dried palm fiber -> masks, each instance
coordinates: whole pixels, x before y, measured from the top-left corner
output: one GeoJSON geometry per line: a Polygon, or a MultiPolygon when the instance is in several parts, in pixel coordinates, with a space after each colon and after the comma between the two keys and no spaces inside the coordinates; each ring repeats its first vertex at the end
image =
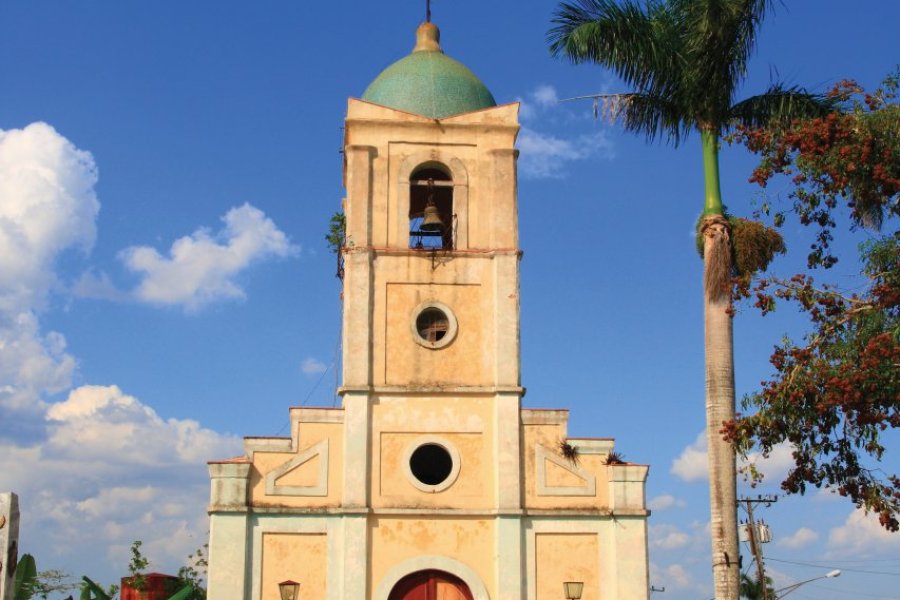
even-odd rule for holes
{"type": "Polygon", "coordinates": [[[711,301],[718,301],[729,294],[730,288],[732,263],[731,259],[730,228],[727,219],[720,215],[712,215],[704,218],[701,228],[701,233],[704,238],[704,285],[707,298],[711,301]]]}
{"type": "Polygon", "coordinates": [[[765,271],[773,259],[775,254],[785,252],[785,245],[782,236],[775,230],[758,221],[741,218],[729,218],[731,229],[732,246],[734,263],[733,267],[736,275],[749,280],[755,273],[765,271]]]}

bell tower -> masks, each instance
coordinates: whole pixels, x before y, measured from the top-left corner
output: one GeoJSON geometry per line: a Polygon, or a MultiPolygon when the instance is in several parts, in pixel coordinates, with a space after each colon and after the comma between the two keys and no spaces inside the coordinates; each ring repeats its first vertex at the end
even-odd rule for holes
{"type": "Polygon", "coordinates": [[[293,600],[546,600],[562,597],[564,583],[581,583],[584,600],[645,599],[648,593],[645,488],[648,466],[614,461],[612,438],[568,438],[568,410],[523,409],[520,367],[519,268],[515,139],[519,130],[517,103],[498,106],[488,89],[468,68],[443,53],[436,25],[420,24],[412,53],[386,68],[359,97],[348,100],[344,142],[345,242],[343,249],[341,409],[292,407],[290,438],[247,438],[244,457],[211,463],[209,595],[217,600],[277,600],[280,583],[300,586],[293,600]]]}

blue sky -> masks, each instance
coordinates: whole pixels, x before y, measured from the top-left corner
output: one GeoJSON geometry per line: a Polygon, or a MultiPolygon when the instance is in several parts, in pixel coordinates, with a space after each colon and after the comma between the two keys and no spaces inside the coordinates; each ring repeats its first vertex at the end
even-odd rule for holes
{"type": "MultiPolygon", "coordinates": [[[[0,5],[0,431],[0,489],[19,492],[23,511],[22,550],[36,555],[39,568],[58,568],[110,582],[126,572],[130,541],[141,538],[156,570],[173,571],[206,539],[207,460],[237,454],[240,436],[283,434],[291,404],[333,405],[340,289],[323,236],[341,198],[341,128],[347,97],[357,97],[383,68],[410,51],[423,2],[147,2],[8,0],[0,5]]],[[[622,89],[613,76],[594,66],[575,67],[549,56],[544,38],[555,2],[435,0],[433,10],[445,51],[478,74],[501,103],[521,100],[519,205],[522,249],[522,368],[527,407],[569,407],[571,436],[612,436],[628,460],[649,464],[651,580],[669,600],[709,598],[708,508],[703,450],[695,443],[704,426],[700,272],[691,232],[702,202],[702,175],[696,138],[677,148],[648,144],[592,117],[589,103],[558,103],[559,98],[622,89]]],[[[775,72],[788,82],[822,91],[844,77],[874,87],[898,61],[896,34],[900,3],[806,0],[779,7],[765,20],[745,93],[761,92],[775,72]]],[[[760,511],[775,536],[765,549],[777,587],[842,567],[842,578],[809,584],[793,598],[898,598],[900,535],[887,536],[845,501],[815,491],[760,511]]],[[[803,323],[787,310],[763,319],[743,309],[735,321],[738,394],[748,393],[770,373],[767,355],[783,334],[802,336],[803,323]]],[[[747,215],[762,196],[746,181],[754,162],[741,149],[726,148],[722,156],[723,192],[732,212],[747,215]]],[[[794,254],[778,260],[772,270],[787,274],[802,263],[809,234],[788,226],[787,241],[794,254]]],[[[885,471],[898,472],[899,439],[891,433],[885,471]]],[[[852,265],[846,264],[834,277],[852,287],[852,265]]],[[[775,476],[783,467],[776,459],[766,467],[775,476]]],[[[841,241],[851,250],[861,233],[841,241]]]]}

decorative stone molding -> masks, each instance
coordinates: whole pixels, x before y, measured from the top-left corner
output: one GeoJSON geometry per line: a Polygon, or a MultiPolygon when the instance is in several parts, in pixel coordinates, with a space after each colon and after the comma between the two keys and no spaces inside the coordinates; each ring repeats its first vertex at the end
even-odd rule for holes
{"type": "Polygon", "coordinates": [[[618,513],[628,509],[635,510],[646,510],[645,491],[645,484],[649,469],[648,465],[628,464],[609,466],[609,486],[610,508],[618,513]]]}
{"type": "Polygon", "coordinates": [[[226,461],[209,463],[208,468],[211,481],[210,504],[209,508],[210,512],[221,511],[225,512],[246,511],[248,504],[248,493],[249,475],[251,464],[247,461],[226,461]]]}
{"type": "Polygon", "coordinates": [[[567,441],[578,450],[579,454],[584,455],[608,455],[614,448],[614,440],[611,438],[567,438],[567,441]]]}
{"type": "Polygon", "coordinates": [[[283,453],[296,452],[299,447],[299,423],[332,423],[339,424],[345,421],[345,412],[343,408],[325,408],[291,407],[290,414],[291,437],[259,436],[245,436],[244,441],[244,446],[247,459],[252,461],[255,452],[283,453]]]}
{"type": "Polygon", "coordinates": [[[328,490],[329,446],[329,440],[326,438],[302,452],[290,460],[266,474],[266,494],[272,496],[327,496],[328,490]],[[290,485],[278,484],[277,480],[317,457],[319,458],[317,483],[313,485],[290,485]]]}
{"type": "Polygon", "coordinates": [[[561,425],[565,428],[567,424],[569,412],[567,409],[521,409],[521,422],[525,425],[537,425],[554,424],[561,425]]]}
{"type": "Polygon", "coordinates": [[[596,479],[595,475],[561,457],[555,452],[537,443],[535,449],[535,488],[537,496],[596,496],[596,479]],[[547,486],[546,481],[546,465],[548,461],[583,480],[586,483],[582,486],[547,486]]]}

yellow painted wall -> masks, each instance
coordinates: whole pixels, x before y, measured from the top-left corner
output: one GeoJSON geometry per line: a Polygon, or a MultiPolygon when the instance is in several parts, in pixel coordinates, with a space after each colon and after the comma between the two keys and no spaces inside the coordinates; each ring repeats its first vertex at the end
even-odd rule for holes
{"type": "Polygon", "coordinates": [[[433,385],[438,384],[487,385],[491,382],[488,370],[490,356],[486,349],[492,321],[485,313],[485,290],[484,286],[461,283],[415,283],[414,279],[411,283],[387,283],[385,293],[385,344],[376,344],[377,349],[375,360],[384,364],[384,384],[389,385],[433,385]],[[416,315],[415,310],[422,302],[438,300],[452,309],[458,322],[458,333],[450,345],[437,349],[428,348],[416,343],[411,325],[416,315]]]}
{"type": "MultiPolygon", "coordinates": [[[[343,423],[304,423],[299,423],[299,445],[296,452],[253,452],[253,467],[250,474],[251,498],[251,505],[262,507],[332,507],[340,505],[342,490],[343,440],[343,423]],[[292,460],[299,454],[327,438],[329,443],[328,487],[326,496],[267,496],[265,476],[269,472],[292,460]]],[[[318,482],[320,458],[314,458],[278,479],[278,483],[285,485],[310,485],[318,482]]]]}
{"type": "Polygon", "coordinates": [[[565,597],[563,593],[563,581],[581,581],[585,583],[581,600],[600,600],[599,589],[599,567],[600,563],[598,534],[593,533],[536,533],[535,538],[535,564],[531,566],[534,570],[536,579],[536,600],[558,600],[565,597]]]}
{"type": "Polygon", "coordinates": [[[293,580],[301,583],[298,600],[323,600],[328,575],[327,556],[327,536],[323,534],[264,533],[262,537],[262,553],[261,600],[280,600],[278,583],[287,580],[293,580]]]}
{"type": "MultiPolygon", "coordinates": [[[[608,484],[608,467],[604,464],[605,456],[584,454],[579,455],[577,466],[593,474],[596,479],[596,496],[539,496],[536,491],[536,444],[558,454],[559,442],[564,438],[564,427],[560,424],[523,425],[523,443],[522,450],[524,455],[523,468],[525,503],[526,508],[543,509],[565,508],[570,509],[603,509],[609,507],[608,484]]],[[[545,484],[550,486],[583,485],[583,480],[574,475],[565,473],[563,469],[555,465],[547,464],[545,484]]]]}
{"type": "Polygon", "coordinates": [[[489,471],[483,463],[489,456],[485,447],[485,437],[478,433],[445,433],[440,436],[454,446],[460,454],[461,467],[456,481],[446,490],[435,493],[422,492],[411,487],[407,472],[406,458],[408,449],[420,440],[422,435],[411,433],[381,433],[379,453],[381,460],[381,465],[379,481],[379,494],[385,506],[395,503],[405,507],[458,507],[485,503],[489,497],[490,485],[489,471]]]}
{"type": "Polygon", "coordinates": [[[493,441],[492,398],[483,396],[471,397],[456,397],[421,396],[417,397],[382,397],[372,406],[372,470],[371,503],[374,508],[407,507],[422,507],[491,508],[494,497],[493,485],[495,474],[492,459],[493,441]],[[407,477],[405,459],[407,449],[426,436],[437,436],[444,439],[455,447],[460,457],[460,471],[455,483],[446,490],[436,493],[428,493],[414,487],[407,477]]]}
{"type": "Polygon", "coordinates": [[[486,587],[491,597],[495,597],[494,549],[495,527],[492,520],[451,518],[437,516],[430,518],[378,517],[371,519],[371,572],[370,589],[376,589],[384,576],[393,566],[406,560],[423,555],[441,555],[451,557],[465,564],[476,572],[486,587]]]}

